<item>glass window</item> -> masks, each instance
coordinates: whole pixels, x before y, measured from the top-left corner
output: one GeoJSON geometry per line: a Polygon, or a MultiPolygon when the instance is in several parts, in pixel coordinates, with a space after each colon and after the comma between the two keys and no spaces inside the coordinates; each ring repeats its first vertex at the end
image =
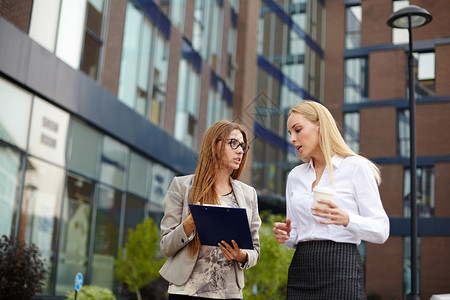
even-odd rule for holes
{"type": "Polygon", "coordinates": [[[69,143],[69,148],[70,148],[68,156],[69,162],[69,169],[76,172],[92,178],[97,178],[98,154],[98,150],[100,134],[86,125],[72,118],[71,131],[69,143]]]}
{"type": "MultiPolygon", "coordinates": [[[[289,31],[289,54],[294,55],[301,55],[305,54],[305,43],[304,39],[299,36],[298,33],[291,29],[289,31]]],[[[304,29],[306,26],[306,20],[307,18],[305,12],[297,12],[291,15],[292,21],[300,27],[304,29]]]]}
{"type": "Polygon", "coordinates": [[[231,120],[232,116],[232,108],[228,104],[225,99],[221,97],[220,93],[211,88],[209,92],[208,98],[207,113],[207,129],[216,122],[220,120],[225,119],[231,120]]]}
{"type": "Polygon", "coordinates": [[[361,57],[363,58],[353,58],[345,60],[345,72],[344,95],[344,103],[359,103],[368,101],[368,65],[367,58],[361,57]]]}
{"type": "Polygon", "coordinates": [[[31,123],[31,128],[29,144],[29,149],[30,153],[44,159],[64,167],[66,163],[66,151],[67,135],[69,119],[69,114],[59,109],[45,101],[39,98],[35,97],[33,108],[31,123]]]}
{"type": "Polygon", "coordinates": [[[60,245],[58,261],[56,284],[56,295],[65,295],[67,291],[72,291],[75,276],[79,271],[86,277],[87,273],[91,224],[91,214],[92,200],[94,193],[94,182],[73,174],[69,174],[67,178],[67,185],[65,193],[65,202],[61,220],[62,221],[61,234],[59,241],[60,245]]]}
{"type": "Polygon", "coordinates": [[[175,174],[170,170],[166,168],[159,164],[156,163],[152,165],[151,188],[149,199],[150,204],[149,209],[149,216],[154,220],[155,224],[160,224],[161,219],[163,215],[162,204],[166,193],[168,189],[175,174]]]}
{"type": "Polygon", "coordinates": [[[118,191],[104,186],[100,186],[98,196],[98,203],[96,212],[95,231],[95,236],[92,265],[92,284],[107,288],[112,290],[114,283],[114,261],[117,257],[119,238],[120,219],[121,213],[122,194],[118,191]]]}
{"type": "Polygon", "coordinates": [[[159,32],[155,37],[154,52],[153,84],[153,90],[150,108],[149,117],[150,121],[158,125],[162,126],[163,122],[163,118],[167,88],[168,65],[169,53],[169,47],[167,39],[159,32]]]}
{"type": "Polygon", "coordinates": [[[204,14],[204,1],[202,0],[196,0],[195,3],[194,17],[193,24],[193,28],[192,45],[195,50],[203,55],[202,51],[201,50],[205,47],[202,46],[205,38],[205,26],[203,14],[204,14]]]}
{"type": "Polygon", "coordinates": [[[230,90],[234,91],[235,80],[236,64],[236,59],[237,37],[237,29],[232,26],[230,26],[228,32],[227,52],[228,58],[227,65],[226,80],[226,84],[230,89],[230,90]]]}
{"type": "Polygon", "coordinates": [[[27,162],[21,212],[19,239],[24,241],[28,244],[33,243],[38,247],[44,260],[45,265],[47,272],[43,294],[50,294],[52,289],[54,276],[54,269],[56,265],[56,249],[58,242],[57,229],[59,225],[61,206],[64,184],[64,169],[47,163],[35,158],[30,157],[27,162]]]}
{"type": "Polygon", "coordinates": [[[84,37],[84,47],[81,59],[81,64],[80,69],[85,73],[95,80],[97,80],[101,47],[103,43],[102,36],[102,32],[104,12],[104,0],[87,0],[86,19],[86,23],[84,37]]]}
{"type": "Polygon", "coordinates": [[[359,153],[359,149],[360,143],[359,144],[360,132],[360,116],[359,112],[354,112],[350,113],[345,113],[344,116],[344,138],[347,144],[354,152],[358,154],[359,153]]]}
{"type": "Polygon", "coordinates": [[[130,163],[128,185],[128,191],[145,198],[147,197],[149,189],[150,178],[149,177],[149,173],[151,162],[144,158],[144,157],[133,152],[131,152],[130,159],[130,163]]]}
{"type": "Polygon", "coordinates": [[[164,35],[155,28],[148,19],[144,17],[143,13],[130,2],[128,1],[125,21],[121,67],[119,82],[118,98],[125,104],[157,125],[162,126],[165,106],[167,83],[169,48],[168,42],[164,35]]]}
{"type": "MultiPolygon", "coordinates": [[[[286,85],[282,85],[280,88],[280,110],[287,113],[291,107],[299,103],[303,100],[299,95],[289,89],[286,85]]],[[[303,77],[303,68],[302,68],[296,76],[303,77]]],[[[287,121],[287,116],[285,120],[287,121]]]]}
{"type": "Polygon", "coordinates": [[[137,226],[144,220],[145,216],[145,205],[146,203],[144,199],[136,197],[132,195],[128,195],[126,201],[125,215],[124,226],[124,232],[123,245],[127,242],[130,228],[131,229],[135,230],[137,226]]]}
{"type": "Polygon", "coordinates": [[[107,184],[111,185],[116,188],[123,189],[124,185],[124,180],[126,173],[127,168],[128,148],[124,145],[113,139],[105,135],[103,143],[103,152],[101,158],[101,168],[100,181],[107,184]]]}
{"type": "Polygon", "coordinates": [[[73,68],[81,70],[95,80],[97,79],[99,72],[100,57],[101,47],[103,43],[102,35],[104,12],[104,0],[83,0],[79,1],[65,0],[34,0],[33,4],[30,23],[29,36],[38,43],[73,68]]]}
{"type": "MultiPolygon", "coordinates": [[[[417,167],[416,175],[417,201],[416,199],[418,214],[418,216],[423,218],[432,217],[434,216],[435,198],[435,182],[434,167],[417,167]]],[[[411,173],[409,168],[404,170],[404,217],[411,217],[411,173]]]]}
{"type": "Polygon", "coordinates": [[[14,221],[17,214],[17,202],[19,198],[22,178],[22,158],[20,154],[6,147],[0,146],[0,165],[2,166],[0,169],[0,210],[1,214],[0,223],[0,236],[5,235],[10,236],[13,232],[15,230],[14,221]]]}
{"type": "Polygon", "coordinates": [[[38,43],[49,51],[53,53],[55,48],[55,44],[60,7],[61,0],[34,0],[33,3],[31,14],[29,33],[30,38],[38,43]]]}
{"type": "Polygon", "coordinates": [[[155,163],[152,168],[150,202],[162,206],[163,200],[173,178],[175,174],[171,170],[159,164],[155,163]]]}
{"type": "Polygon", "coordinates": [[[237,13],[239,12],[239,4],[240,6],[239,0],[231,0],[227,1],[229,2],[231,8],[237,13]]]}
{"type": "Polygon", "coordinates": [[[221,50],[222,44],[222,40],[221,40],[223,28],[223,8],[219,5],[219,1],[200,0],[196,0],[195,6],[193,28],[193,48],[200,53],[203,58],[207,60],[212,69],[218,73],[220,73],[221,50]]]}
{"type": "Polygon", "coordinates": [[[140,61],[142,48],[140,48],[140,42],[141,38],[140,34],[141,30],[146,33],[145,38],[142,44],[147,47],[146,51],[150,51],[149,38],[149,33],[151,34],[150,24],[146,22],[143,26],[143,14],[130,2],[128,2],[127,7],[125,21],[120,73],[118,94],[118,98],[125,104],[134,110],[138,94],[140,98],[146,98],[147,88],[139,92],[138,83],[138,78],[140,74],[146,74],[145,71],[150,66],[141,64],[140,61]],[[137,73],[139,69],[141,73],[137,73]]]}
{"type": "Polygon", "coordinates": [[[21,89],[5,80],[0,77],[0,103],[2,108],[0,111],[0,139],[25,150],[27,144],[29,123],[31,110],[32,96],[31,94],[21,89]]]}
{"type": "Polygon", "coordinates": [[[195,70],[192,65],[188,63],[184,58],[180,62],[178,82],[177,102],[175,122],[175,128],[174,135],[177,140],[189,147],[194,148],[196,147],[196,138],[198,109],[199,103],[199,98],[200,80],[199,75],[195,70]]]}
{"type": "Polygon", "coordinates": [[[184,17],[185,5],[185,0],[161,0],[160,2],[160,6],[161,8],[169,18],[173,26],[175,26],[178,30],[182,32],[183,30],[184,17]]]}
{"type": "Polygon", "coordinates": [[[346,7],[346,36],[345,45],[347,49],[351,49],[360,47],[361,39],[361,30],[362,16],[361,5],[346,7]]]}
{"type": "MultiPolygon", "coordinates": [[[[395,44],[401,44],[408,43],[409,41],[408,30],[406,29],[393,28],[392,31],[392,43],[395,44]]],[[[409,0],[394,0],[393,3],[393,12],[395,12],[409,5],[409,0]]]]}
{"type": "Polygon", "coordinates": [[[403,110],[399,110],[397,115],[398,115],[397,125],[398,127],[398,154],[402,157],[410,157],[410,128],[409,124],[410,124],[409,112],[408,108],[403,110]]]}
{"type": "Polygon", "coordinates": [[[264,53],[264,31],[264,25],[265,25],[263,16],[262,15],[259,19],[258,24],[258,28],[257,47],[257,51],[258,55],[263,55],[264,53]]]}
{"type": "Polygon", "coordinates": [[[141,34],[138,41],[138,52],[136,53],[137,63],[137,74],[135,92],[136,101],[134,109],[140,114],[146,116],[147,105],[149,94],[150,67],[152,50],[151,46],[152,34],[152,26],[149,20],[144,18],[141,27],[141,34]]]}
{"type": "Polygon", "coordinates": [[[210,30],[209,35],[210,40],[208,48],[209,56],[208,60],[210,65],[213,70],[220,74],[221,68],[221,56],[222,38],[221,40],[223,29],[223,10],[217,1],[209,1],[210,5],[212,5],[211,10],[212,18],[210,19],[209,30],[210,30]]]}
{"type": "Polygon", "coordinates": [[[65,0],[61,0],[60,16],[56,44],[56,50],[55,52],[57,56],[74,69],[78,69],[80,66],[81,53],[83,41],[86,9],[87,4],[86,0],[79,1],[65,0]]]}
{"type": "Polygon", "coordinates": [[[414,68],[416,78],[415,79],[415,88],[416,98],[429,97],[435,97],[435,52],[427,52],[425,53],[413,53],[415,60],[415,64],[416,68],[414,68]]]}
{"type": "Polygon", "coordinates": [[[282,65],[281,69],[284,75],[286,76],[293,82],[300,87],[302,87],[305,85],[304,80],[305,80],[304,75],[305,71],[304,64],[302,63],[288,63],[290,64],[286,64],[282,65]]]}

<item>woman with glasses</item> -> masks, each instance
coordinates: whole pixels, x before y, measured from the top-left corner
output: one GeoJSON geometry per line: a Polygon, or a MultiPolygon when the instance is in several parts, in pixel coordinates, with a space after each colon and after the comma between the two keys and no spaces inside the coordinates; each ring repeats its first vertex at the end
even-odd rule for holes
{"type": "Polygon", "coordinates": [[[186,299],[243,299],[242,290],[244,286],[244,270],[253,266],[258,262],[260,254],[259,233],[261,222],[258,211],[257,196],[255,189],[237,180],[242,172],[246,161],[249,148],[246,134],[243,128],[237,123],[222,120],[211,126],[205,134],[199,155],[199,160],[194,174],[174,178],[168,190],[163,203],[164,216],[161,222],[161,232],[160,247],[161,251],[168,259],[159,272],[169,283],[169,300],[186,299]],[[223,242],[218,247],[202,245],[197,234],[193,218],[189,211],[188,204],[217,205],[246,208],[254,250],[241,249],[233,240],[230,244],[223,242]]]}

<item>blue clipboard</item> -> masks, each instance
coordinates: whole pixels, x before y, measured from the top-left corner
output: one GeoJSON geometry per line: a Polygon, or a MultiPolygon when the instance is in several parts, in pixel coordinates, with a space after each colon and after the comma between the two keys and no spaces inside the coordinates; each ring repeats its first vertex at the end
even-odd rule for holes
{"type": "Polygon", "coordinates": [[[231,240],[235,240],[235,241],[241,249],[254,249],[248,221],[245,208],[236,208],[216,206],[206,205],[199,205],[189,204],[190,211],[191,211],[198,234],[202,245],[218,246],[218,244],[223,240],[232,245],[231,240]]]}

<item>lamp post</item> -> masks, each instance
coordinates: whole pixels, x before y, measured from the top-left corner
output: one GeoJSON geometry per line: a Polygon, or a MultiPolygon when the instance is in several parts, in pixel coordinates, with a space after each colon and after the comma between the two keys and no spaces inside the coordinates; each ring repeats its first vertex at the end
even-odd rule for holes
{"type": "Polygon", "coordinates": [[[415,110],[414,63],[412,49],[412,29],[423,26],[431,22],[432,18],[431,14],[424,9],[414,5],[410,5],[399,10],[391,15],[387,21],[387,25],[393,28],[397,28],[408,29],[409,37],[408,69],[409,73],[409,99],[410,121],[410,161],[411,203],[411,287],[411,293],[409,294],[407,299],[419,299],[417,283],[417,238],[418,234],[417,229],[417,222],[418,218],[417,213],[416,163],[415,126],[415,110]]]}

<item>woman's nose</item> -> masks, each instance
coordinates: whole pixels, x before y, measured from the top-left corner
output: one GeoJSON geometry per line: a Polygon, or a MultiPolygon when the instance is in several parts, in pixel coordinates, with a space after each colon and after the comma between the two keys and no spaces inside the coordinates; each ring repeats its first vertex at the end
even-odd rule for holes
{"type": "Polygon", "coordinates": [[[289,142],[293,144],[295,141],[296,140],[294,135],[291,134],[289,138],[289,142]]]}

